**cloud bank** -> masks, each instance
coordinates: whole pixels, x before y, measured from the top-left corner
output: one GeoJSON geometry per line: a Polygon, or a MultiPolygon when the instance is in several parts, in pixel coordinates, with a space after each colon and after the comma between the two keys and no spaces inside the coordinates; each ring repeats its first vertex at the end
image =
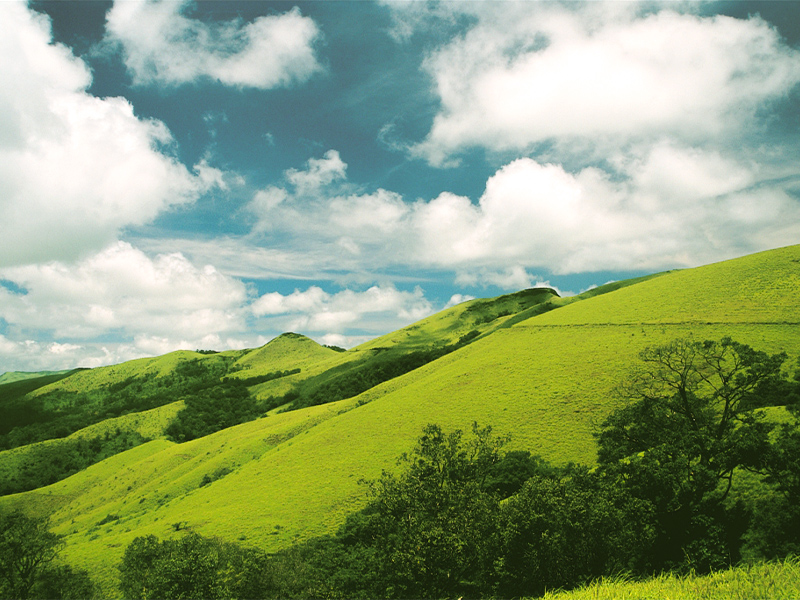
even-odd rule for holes
{"type": "Polygon", "coordinates": [[[570,172],[561,165],[521,157],[505,165],[487,180],[484,193],[477,201],[447,192],[429,200],[406,201],[398,194],[381,188],[369,193],[353,191],[343,180],[345,169],[337,152],[329,151],[324,158],[310,160],[305,169],[287,172],[287,185],[257,192],[249,208],[255,218],[253,244],[282,240],[283,247],[327,257],[316,264],[324,270],[371,270],[378,273],[393,268],[455,270],[457,284],[490,284],[513,290],[530,285],[536,278],[529,269],[561,274],[613,269],[646,270],[692,266],[778,245],[793,244],[800,236],[800,204],[779,184],[759,183],[759,168],[712,151],[663,142],[652,146],[639,158],[621,157],[613,174],[592,166],[570,172]],[[316,185],[312,194],[296,181],[319,180],[318,172],[329,172],[336,166],[336,186],[316,185]]]}
{"type": "Polygon", "coordinates": [[[691,145],[706,142],[710,137],[739,134],[754,125],[755,115],[764,104],[784,97],[800,80],[800,52],[785,45],[776,31],[757,16],[746,20],[718,16],[706,18],[664,10],[654,14],[639,15],[641,4],[612,2],[567,7],[559,3],[508,3],[464,8],[478,11],[477,24],[464,35],[440,46],[426,59],[425,68],[434,79],[441,105],[427,138],[412,149],[435,165],[446,165],[455,154],[474,146],[496,151],[523,151],[552,140],[573,144],[580,140],[604,147],[666,137],[691,145]]]}

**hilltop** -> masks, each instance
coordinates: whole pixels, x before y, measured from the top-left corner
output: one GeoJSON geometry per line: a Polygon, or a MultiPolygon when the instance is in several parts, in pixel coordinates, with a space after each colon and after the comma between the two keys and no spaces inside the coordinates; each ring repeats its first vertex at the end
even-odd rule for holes
{"type": "MultiPolygon", "coordinates": [[[[436,422],[446,429],[468,429],[473,421],[512,435],[511,448],[528,449],[555,463],[595,462],[594,426],[614,407],[612,390],[626,376],[641,349],[680,337],[715,339],[728,335],[759,350],[800,355],[800,245],[693,269],[670,272],[606,286],[575,297],[561,298],[551,289],[533,289],[494,299],[470,301],[350,350],[340,353],[297,334],[285,334],[259,349],[211,354],[183,352],[70,374],[14,401],[40,403],[44,414],[65,416],[80,405],[103,417],[42,445],[116,435],[115,431],[139,432],[139,443],[46,487],[0,498],[0,507],[20,506],[52,514],[55,531],[66,535],[65,555],[73,564],[91,569],[109,588],[114,585],[115,567],[127,543],[145,533],[167,538],[186,530],[275,551],[297,540],[331,531],[364,502],[364,488],[357,482],[395,468],[395,458],[407,451],[427,423],[436,422]],[[194,392],[232,384],[238,381],[260,405],[261,417],[181,444],[164,437],[169,425],[194,392]],[[101,413],[128,388],[143,410],[119,401],[120,414],[101,413]],[[318,404],[305,404],[337,390],[357,389],[357,394],[318,404]],[[399,373],[388,368],[407,363],[409,370],[399,373]]],[[[33,444],[0,453],[0,467],[39,447],[33,444]]]]}

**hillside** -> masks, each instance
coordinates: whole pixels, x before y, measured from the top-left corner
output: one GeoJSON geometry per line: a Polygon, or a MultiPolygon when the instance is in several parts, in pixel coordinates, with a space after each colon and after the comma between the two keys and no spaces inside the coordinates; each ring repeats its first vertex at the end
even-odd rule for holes
{"type": "Polygon", "coordinates": [[[61,375],[70,372],[67,370],[62,371],[46,371],[34,372],[12,371],[0,374],[0,385],[44,377],[61,375]]]}
{"type": "MultiPolygon", "coordinates": [[[[115,566],[127,544],[136,536],[151,533],[164,538],[184,529],[273,550],[309,536],[331,531],[363,503],[364,491],[358,480],[394,468],[396,457],[409,449],[426,423],[436,422],[446,429],[469,427],[473,420],[513,436],[512,447],[527,449],[557,463],[596,460],[592,428],[613,408],[612,389],[625,377],[642,348],[681,337],[718,338],[727,335],[762,350],[800,355],[800,302],[800,245],[694,269],[672,272],[565,300],[545,291],[526,294],[540,301],[524,304],[525,295],[489,302],[471,301],[345,353],[280,338],[257,351],[191,358],[242,365],[230,376],[236,378],[300,367],[300,373],[255,386],[259,399],[284,391],[290,383],[352,367],[395,346],[408,353],[435,343],[452,344],[471,331],[479,331],[468,342],[411,371],[388,380],[352,398],[272,415],[181,444],[158,438],[110,458],[49,487],[0,499],[0,507],[19,506],[52,513],[55,530],[67,536],[65,555],[72,563],[91,569],[108,586],[114,586],[115,566]]],[[[110,374],[122,381],[136,369],[163,377],[189,352],[77,374],[53,385],[73,390],[110,381],[110,374]]]]}

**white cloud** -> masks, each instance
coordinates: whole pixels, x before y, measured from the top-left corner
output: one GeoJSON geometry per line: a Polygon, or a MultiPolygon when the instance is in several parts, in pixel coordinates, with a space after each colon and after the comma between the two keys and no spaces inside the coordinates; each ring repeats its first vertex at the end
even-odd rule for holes
{"type": "Polygon", "coordinates": [[[532,278],[523,267],[518,265],[497,271],[493,271],[486,269],[481,270],[478,272],[462,272],[457,275],[456,279],[456,283],[463,286],[490,285],[496,286],[502,289],[514,291],[533,287],[532,278]]]}
{"type": "Polygon", "coordinates": [[[757,16],[746,20],[720,16],[705,18],[666,10],[641,16],[635,3],[608,2],[565,5],[558,3],[505,3],[484,11],[467,2],[464,11],[475,11],[476,24],[464,35],[455,38],[430,54],[425,66],[434,78],[441,105],[429,135],[414,151],[436,165],[446,165],[464,148],[481,147],[499,151],[524,151],[536,144],[553,140],[603,143],[669,137],[693,146],[712,137],[752,128],[757,110],[767,102],[784,97],[800,79],[800,54],[783,43],[778,33],[757,16]]]}
{"type": "Polygon", "coordinates": [[[0,220],[4,224],[0,244],[0,266],[58,259],[72,259],[109,244],[123,226],[145,224],[166,208],[194,200],[206,186],[164,150],[173,143],[168,129],[159,121],[137,119],[130,104],[123,98],[96,98],[85,92],[92,79],[86,66],[65,47],[51,44],[50,19],[28,10],[22,2],[0,2],[0,79],[5,82],[0,88],[0,220]]]}
{"type": "Polygon", "coordinates": [[[423,318],[433,313],[433,307],[419,287],[412,292],[398,290],[392,286],[373,286],[361,293],[347,289],[331,295],[315,285],[303,291],[297,290],[287,296],[276,292],[265,294],[250,305],[254,315],[258,317],[271,317],[282,316],[281,322],[286,323],[288,330],[315,332],[341,335],[350,327],[365,331],[388,331],[423,318]]]}
{"type": "Polygon", "coordinates": [[[328,150],[321,159],[309,159],[304,170],[290,169],[285,174],[286,178],[295,188],[297,195],[302,196],[316,193],[322,188],[329,185],[335,181],[345,179],[347,166],[341,159],[337,150],[328,150]]]}
{"type": "Polygon", "coordinates": [[[287,86],[305,81],[321,68],[314,54],[314,44],[320,34],[315,23],[295,8],[285,13],[260,17],[249,23],[238,20],[208,23],[185,16],[192,4],[191,0],[135,2],[116,0],[107,15],[107,35],[109,40],[121,45],[126,63],[137,85],[163,84],[174,85],[189,83],[206,78],[231,86],[267,89],[287,86]]]}
{"type": "Polygon", "coordinates": [[[73,265],[57,263],[3,269],[2,275],[26,290],[25,294],[13,294],[0,287],[0,317],[14,328],[50,330],[56,339],[71,338],[88,339],[118,330],[129,336],[159,336],[171,339],[182,338],[192,343],[210,334],[242,330],[244,321],[243,307],[247,300],[246,288],[242,282],[221,274],[212,266],[196,267],[180,254],[160,255],[152,259],[125,242],[118,242],[100,253],[73,265]]]}
{"type": "MultiPolygon", "coordinates": [[[[454,270],[459,285],[495,285],[509,290],[529,287],[534,279],[527,269],[546,269],[555,274],[600,270],[651,270],[696,265],[795,242],[800,236],[800,206],[780,185],[763,184],[764,169],[757,163],[740,161],[714,150],[663,142],[641,146],[637,152],[612,155],[613,168],[588,167],[571,172],[559,164],[543,164],[528,157],[509,162],[487,180],[485,191],[476,203],[465,197],[446,192],[432,199],[409,203],[396,193],[381,189],[371,193],[341,195],[338,190],[349,187],[344,180],[333,186],[320,186],[313,196],[300,197],[284,188],[274,188],[255,198],[250,207],[260,221],[250,242],[257,244],[263,223],[269,223],[271,240],[280,239],[285,252],[304,253],[316,266],[315,274],[340,272],[382,272],[399,267],[454,270]]],[[[336,317],[341,323],[352,317],[342,312],[336,317]]]]}
{"type": "Polygon", "coordinates": [[[602,171],[590,167],[574,174],[556,165],[542,165],[531,159],[519,159],[505,166],[489,179],[478,207],[463,205],[460,209],[475,223],[460,230],[461,238],[471,240],[474,254],[468,261],[457,251],[428,258],[444,265],[449,258],[451,265],[491,284],[523,287],[528,276],[522,267],[546,268],[557,274],[614,269],[655,269],[696,265],[772,247],[794,243],[800,236],[800,206],[783,189],[747,189],[753,176],[746,166],[692,149],[657,147],[640,162],[632,165],[625,177],[615,181],[602,171]],[[475,266],[489,269],[475,273],[475,266]],[[499,275],[491,269],[507,269],[499,275]],[[504,266],[517,263],[517,270],[504,266]],[[695,184],[691,190],[684,189],[687,184],[695,184]]]}
{"type": "Polygon", "coordinates": [[[445,306],[444,309],[450,308],[465,302],[475,299],[475,297],[470,295],[458,294],[453,294],[450,299],[445,306]]]}

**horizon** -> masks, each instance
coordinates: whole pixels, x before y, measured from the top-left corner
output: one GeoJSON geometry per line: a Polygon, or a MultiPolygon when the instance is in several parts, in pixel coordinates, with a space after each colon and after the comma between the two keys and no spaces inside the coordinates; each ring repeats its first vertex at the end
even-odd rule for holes
{"type": "Polygon", "coordinates": [[[290,330],[324,344],[350,348],[466,300],[546,285],[567,296],[616,280],[701,265],[800,243],[800,4],[787,2],[335,2],[63,2],[0,2],[0,76],[16,84],[0,90],[0,216],[0,373],[49,371],[100,366],[177,350],[256,348],[290,330]]]}

